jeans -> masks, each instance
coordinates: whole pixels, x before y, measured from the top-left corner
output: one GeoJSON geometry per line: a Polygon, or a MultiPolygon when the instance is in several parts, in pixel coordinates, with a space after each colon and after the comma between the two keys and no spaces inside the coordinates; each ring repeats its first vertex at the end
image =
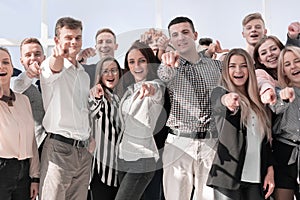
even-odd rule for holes
{"type": "Polygon", "coordinates": [[[136,161],[130,161],[120,160],[119,158],[118,163],[119,169],[123,169],[122,170],[118,172],[118,176],[120,184],[120,186],[116,196],[115,200],[140,200],[145,190],[151,181],[155,173],[155,168],[156,164],[154,158],[143,158],[145,159],[140,159],[136,161]],[[153,168],[153,170],[149,169],[153,168]]]}
{"type": "Polygon", "coordinates": [[[29,166],[29,159],[22,160],[18,160],[14,158],[12,159],[8,159],[0,158],[0,196],[1,200],[23,200],[30,199],[30,187],[29,166]]]}
{"type": "Polygon", "coordinates": [[[147,187],[143,195],[143,200],[164,200],[163,188],[162,183],[163,169],[157,169],[155,172],[155,174],[151,181],[147,187]]]}

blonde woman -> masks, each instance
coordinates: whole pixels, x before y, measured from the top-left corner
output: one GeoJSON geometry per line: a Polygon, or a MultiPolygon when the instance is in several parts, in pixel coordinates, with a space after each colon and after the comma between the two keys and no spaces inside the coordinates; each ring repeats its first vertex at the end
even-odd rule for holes
{"type": "Polygon", "coordinates": [[[270,145],[271,136],[270,121],[264,105],[260,102],[254,66],[252,59],[248,53],[242,49],[232,49],[225,58],[224,63],[220,87],[217,87],[213,90],[211,99],[213,111],[212,120],[212,131],[216,131],[219,136],[219,141],[216,154],[209,174],[207,184],[214,188],[215,200],[239,200],[254,199],[258,200],[267,199],[273,191],[274,187],[274,175],[272,163],[273,163],[270,145]]]}

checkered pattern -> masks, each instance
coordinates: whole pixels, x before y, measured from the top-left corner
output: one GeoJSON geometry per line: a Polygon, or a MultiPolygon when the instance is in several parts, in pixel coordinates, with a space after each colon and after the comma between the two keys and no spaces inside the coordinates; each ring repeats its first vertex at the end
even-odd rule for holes
{"type": "Polygon", "coordinates": [[[169,118],[166,125],[173,129],[178,129],[183,132],[205,132],[208,128],[211,111],[210,96],[213,88],[218,85],[222,65],[220,61],[210,59],[200,54],[200,59],[197,63],[193,64],[182,58],[180,58],[180,63],[178,67],[168,67],[161,64],[158,70],[158,75],[162,81],[166,82],[170,93],[171,105],[171,109],[169,118]]]}

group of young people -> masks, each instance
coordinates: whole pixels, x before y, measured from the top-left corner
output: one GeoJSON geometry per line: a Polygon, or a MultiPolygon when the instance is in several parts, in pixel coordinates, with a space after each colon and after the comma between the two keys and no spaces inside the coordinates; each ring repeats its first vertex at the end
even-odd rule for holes
{"type": "Polygon", "coordinates": [[[12,60],[7,49],[0,47],[0,131],[0,195],[5,199],[34,199],[59,200],[63,199],[152,200],[214,200],[267,199],[271,197],[277,200],[299,198],[299,141],[300,49],[300,23],[294,22],[288,28],[288,45],[284,46],[276,36],[268,36],[262,16],[258,13],[252,13],[243,18],[243,35],[248,47],[231,49],[222,62],[209,56],[222,51],[219,44],[208,51],[197,51],[196,43],[198,36],[191,19],[187,17],[175,17],[168,25],[169,37],[152,29],[131,45],[126,53],[123,68],[113,54],[118,47],[115,33],[107,28],[98,31],[95,38],[96,42],[95,48],[82,49],[82,21],[69,17],[61,17],[55,24],[55,45],[50,56],[45,58],[42,45],[36,38],[26,38],[20,43],[21,62],[25,69],[16,79],[10,89],[13,72],[12,60]],[[97,54],[101,57],[98,63],[90,65],[85,64],[88,58],[97,54]],[[148,41],[150,34],[155,41],[148,41]],[[169,46],[174,50],[168,51],[169,46]]]}

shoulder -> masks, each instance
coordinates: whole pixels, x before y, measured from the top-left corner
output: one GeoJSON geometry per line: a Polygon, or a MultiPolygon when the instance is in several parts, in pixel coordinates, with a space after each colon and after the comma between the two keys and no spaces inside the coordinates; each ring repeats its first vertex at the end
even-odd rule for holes
{"type": "Polygon", "coordinates": [[[23,103],[28,105],[29,106],[30,106],[30,102],[28,97],[24,94],[17,93],[13,93],[15,94],[16,102],[20,104],[20,103],[24,104],[23,103]]]}

